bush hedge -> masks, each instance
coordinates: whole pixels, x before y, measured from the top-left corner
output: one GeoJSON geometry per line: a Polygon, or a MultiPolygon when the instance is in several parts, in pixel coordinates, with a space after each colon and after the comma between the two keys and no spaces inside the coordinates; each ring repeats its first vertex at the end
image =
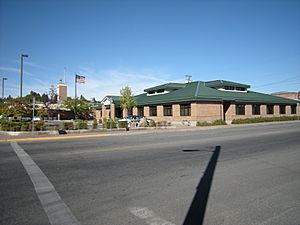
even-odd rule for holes
{"type": "MultiPolygon", "coordinates": [[[[109,119],[105,121],[104,126],[106,129],[110,129],[110,119],[109,119]]],[[[112,128],[117,128],[117,124],[116,121],[114,121],[113,119],[111,120],[112,128]]]]}
{"type": "Polygon", "coordinates": [[[92,124],[92,128],[95,129],[99,128],[98,127],[98,124],[96,119],[94,119],[92,124]]]}
{"type": "Polygon", "coordinates": [[[121,128],[127,128],[128,126],[128,122],[126,121],[118,121],[118,127],[121,128]]]}
{"type": "Polygon", "coordinates": [[[86,121],[78,120],[76,125],[76,129],[87,129],[87,122],[86,121]]]}
{"type": "Polygon", "coordinates": [[[171,122],[164,121],[161,121],[157,122],[156,126],[158,127],[162,127],[171,126],[171,122]]]}
{"type": "MultiPolygon", "coordinates": [[[[6,121],[0,121],[1,130],[4,131],[32,131],[32,123],[30,122],[24,122],[6,121]]],[[[45,130],[45,126],[43,121],[39,121],[34,123],[35,131],[41,131],[45,130]]]]}
{"type": "Polygon", "coordinates": [[[63,122],[63,127],[61,127],[65,130],[73,130],[74,129],[74,125],[73,122],[63,122]]]}
{"type": "Polygon", "coordinates": [[[203,121],[205,122],[197,121],[197,124],[195,125],[200,126],[213,126],[222,125],[226,125],[226,122],[223,120],[216,120],[212,122],[203,121]]]}
{"type": "Polygon", "coordinates": [[[286,121],[299,120],[299,117],[297,116],[280,116],[278,117],[257,117],[253,118],[239,119],[234,119],[232,122],[232,124],[239,124],[256,123],[270,122],[279,121],[286,121]]]}
{"type": "Polygon", "coordinates": [[[34,123],[35,127],[34,125],[36,131],[44,131],[45,129],[45,125],[43,121],[39,121],[34,123]]]}

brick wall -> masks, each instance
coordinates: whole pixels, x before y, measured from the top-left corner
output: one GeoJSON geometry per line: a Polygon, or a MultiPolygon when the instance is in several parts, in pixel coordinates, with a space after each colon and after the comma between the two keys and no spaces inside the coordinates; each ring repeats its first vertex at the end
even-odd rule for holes
{"type": "Polygon", "coordinates": [[[223,115],[223,106],[221,103],[217,103],[211,102],[213,103],[196,103],[192,104],[192,118],[190,119],[194,119],[197,121],[212,121],[222,119],[223,115]]]}
{"type": "Polygon", "coordinates": [[[144,115],[145,117],[149,117],[149,111],[150,113],[149,106],[144,106],[144,115]]]}
{"type": "Polygon", "coordinates": [[[137,107],[134,107],[132,111],[133,115],[138,115],[138,111],[137,107]]]}
{"type": "MultiPolygon", "coordinates": [[[[160,121],[165,121],[170,122],[174,124],[181,124],[185,121],[188,121],[195,125],[197,121],[212,121],[216,120],[223,119],[223,104],[214,102],[195,102],[191,104],[191,116],[180,116],[180,104],[172,104],[172,116],[164,116],[164,109],[163,105],[157,105],[157,116],[149,117],[149,106],[144,106],[144,116],[148,118],[152,119],[157,122],[160,121]]],[[[252,104],[245,104],[245,115],[236,115],[236,104],[231,104],[226,112],[225,118],[228,123],[234,119],[241,119],[257,117],[267,117],[280,116],[291,115],[291,106],[286,104],[286,114],[279,114],[279,105],[274,105],[274,114],[267,115],[267,104],[260,104],[260,115],[252,115],[252,104]]],[[[102,118],[109,118],[109,114],[110,110],[105,108],[103,105],[102,110],[102,118]]],[[[115,112],[115,106],[113,103],[112,108],[112,115],[114,118],[115,112]]],[[[133,110],[133,115],[137,115],[137,109],[136,106],[133,110]]],[[[297,112],[296,116],[300,114],[300,106],[297,106],[297,112]]],[[[127,116],[127,110],[123,110],[123,116],[127,116]]],[[[96,113],[96,119],[100,118],[100,112],[96,113]]]]}

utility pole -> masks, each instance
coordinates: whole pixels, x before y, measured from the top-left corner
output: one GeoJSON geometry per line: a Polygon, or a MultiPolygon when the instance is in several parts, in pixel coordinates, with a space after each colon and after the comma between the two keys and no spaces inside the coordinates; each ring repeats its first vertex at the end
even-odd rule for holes
{"type": "Polygon", "coordinates": [[[21,69],[20,84],[20,97],[22,97],[22,90],[23,76],[23,58],[28,58],[28,55],[26,54],[21,54],[21,69]]]}
{"type": "Polygon", "coordinates": [[[6,80],[8,79],[3,77],[2,80],[2,101],[4,101],[4,84],[5,80],[6,80]]]}
{"type": "Polygon", "coordinates": [[[77,104],[76,106],[77,92],[77,74],[75,74],[75,92],[74,107],[74,111],[75,121],[77,119],[76,116],[76,112],[77,104]]]}

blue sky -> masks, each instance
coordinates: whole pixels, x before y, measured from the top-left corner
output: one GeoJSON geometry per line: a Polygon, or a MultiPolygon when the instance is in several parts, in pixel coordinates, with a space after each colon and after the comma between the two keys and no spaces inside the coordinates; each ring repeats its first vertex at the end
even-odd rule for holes
{"type": "Polygon", "coordinates": [[[24,72],[23,95],[32,90],[42,93],[46,92],[51,85],[56,85],[64,76],[64,67],[66,67],[66,78],[69,96],[74,96],[74,73],[86,75],[86,84],[78,84],[78,95],[82,94],[88,98],[94,97],[98,100],[109,94],[119,94],[119,90],[126,85],[130,86],[137,95],[146,88],[166,82],[183,82],[185,73],[192,75],[192,79],[204,81],[220,79],[250,84],[253,90],[266,93],[281,91],[300,91],[300,0],[275,0],[247,1],[243,0],[221,1],[206,1],[130,0],[126,1],[116,0],[105,1],[89,0],[61,0],[44,1],[40,0],[0,0],[0,77],[7,77],[5,93],[15,97],[19,95],[20,77],[20,53],[29,54],[29,58],[25,59],[24,72]]]}

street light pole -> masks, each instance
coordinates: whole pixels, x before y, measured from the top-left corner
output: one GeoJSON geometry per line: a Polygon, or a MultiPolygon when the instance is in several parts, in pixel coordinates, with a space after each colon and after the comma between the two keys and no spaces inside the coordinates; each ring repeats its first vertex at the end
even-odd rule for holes
{"type": "Polygon", "coordinates": [[[4,83],[6,79],[7,81],[7,78],[2,78],[2,101],[4,101],[4,83]]]}
{"type": "Polygon", "coordinates": [[[33,133],[35,129],[34,126],[34,122],[35,108],[35,98],[33,98],[33,105],[32,118],[32,133],[33,133]]]}
{"type": "Polygon", "coordinates": [[[112,131],[112,101],[113,101],[111,97],[110,99],[110,131],[112,131]]]}
{"type": "Polygon", "coordinates": [[[28,55],[26,54],[21,54],[21,69],[20,84],[20,97],[22,97],[22,89],[23,75],[23,58],[28,58],[28,55]]]}

